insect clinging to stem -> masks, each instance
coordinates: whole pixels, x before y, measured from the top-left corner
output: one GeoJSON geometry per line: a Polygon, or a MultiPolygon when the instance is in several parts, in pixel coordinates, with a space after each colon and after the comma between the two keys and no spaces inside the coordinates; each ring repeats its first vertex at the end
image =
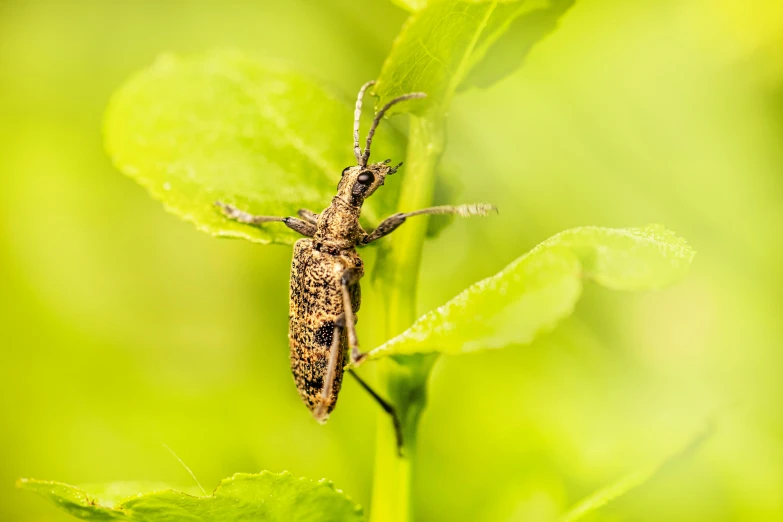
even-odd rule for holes
{"type": "MultiPolygon", "coordinates": [[[[362,151],[359,141],[359,126],[364,93],[376,82],[370,80],[360,88],[354,111],[353,146],[357,165],[345,167],[330,205],[318,214],[306,209],[298,210],[298,217],[256,216],[223,202],[215,203],[228,218],[253,226],[261,226],[270,222],[279,222],[306,237],[295,242],[290,279],[289,322],[289,339],[291,367],[299,394],[317,421],[324,423],[335,406],[342,382],[344,362],[347,354],[351,363],[359,362],[366,355],[360,351],[355,328],[356,316],[360,306],[360,280],[364,273],[362,261],[355,247],[367,245],[393,232],[410,217],[421,215],[452,214],[461,216],[484,215],[495,208],[487,203],[455,206],[437,206],[414,211],[393,214],[384,220],[372,232],[366,232],[359,223],[362,205],[403,163],[390,167],[390,160],[369,165],[371,143],[378,125],[387,111],[397,103],[427,96],[420,92],[401,95],[387,103],[375,114],[362,151]]],[[[398,447],[402,447],[401,428],[394,408],[377,394],[355,374],[351,372],[363,388],[369,392],[392,417],[397,435],[398,447]]]]}

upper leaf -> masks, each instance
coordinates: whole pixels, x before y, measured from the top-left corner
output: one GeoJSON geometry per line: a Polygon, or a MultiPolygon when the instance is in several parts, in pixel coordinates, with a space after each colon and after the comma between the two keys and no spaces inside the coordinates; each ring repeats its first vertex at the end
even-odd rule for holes
{"type": "Polygon", "coordinates": [[[422,316],[409,329],[369,353],[369,359],[392,355],[436,352],[457,353],[529,343],[541,332],[553,328],[558,321],[570,315],[581,293],[583,278],[589,278],[606,287],[619,290],[636,290],[660,288],[674,281],[686,272],[695,254],[685,241],[659,226],[651,226],[640,229],[614,229],[595,227],[583,227],[562,232],[543,242],[527,254],[514,261],[497,274],[473,285],[441,307],[422,316]]]}
{"type": "Polygon", "coordinates": [[[294,478],[290,473],[275,474],[266,471],[259,474],[237,474],[221,482],[212,495],[198,496],[166,489],[131,490],[123,486],[100,489],[121,491],[108,494],[104,491],[93,493],[63,483],[23,479],[16,484],[20,487],[37,493],[75,517],[95,521],[118,520],[146,522],[189,520],[203,522],[233,522],[239,520],[249,520],[270,522],[357,522],[363,520],[361,508],[329,483],[294,478]]]}
{"type": "MultiPolygon", "coordinates": [[[[514,21],[527,14],[552,12],[553,21],[570,6],[558,0],[465,1],[431,0],[424,7],[423,2],[406,0],[412,9],[420,9],[408,19],[383,66],[375,91],[380,96],[379,105],[397,96],[410,92],[422,91],[428,94],[428,98],[409,102],[396,106],[410,112],[427,112],[441,117],[449,107],[452,96],[468,75],[482,60],[493,45],[509,28],[514,21]]],[[[519,64],[528,53],[534,42],[528,38],[528,45],[518,48],[512,63],[519,64]]],[[[540,40],[549,31],[532,31],[533,38],[540,40]]],[[[527,33],[528,26],[520,26],[515,29],[527,33]]]]}
{"type": "Polygon", "coordinates": [[[526,12],[514,18],[505,30],[491,43],[491,47],[483,56],[480,62],[475,63],[461,84],[458,90],[474,87],[486,88],[510,74],[522,65],[534,46],[555,30],[561,17],[573,6],[575,0],[549,0],[548,4],[544,7],[526,12]]]}
{"type": "MultiPolygon", "coordinates": [[[[106,147],[117,167],[142,185],[169,210],[212,235],[240,237],[259,242],[292,243],[299,236],[277,222],[258,229],[230,221],[215,210],[214,201],[220,200],[257,215],[294,216],[299,208],[307,208],[318,212],[329,204],[343,168],[354,163],[351,134],[353,109],[350,99],[334,95],[309,79],[282,69],[261,64],[238,53],[225,51],[187,58],[163,56],[151,67],[135,76],[115,94],[108,109],[105,123],[106,147]]],[[[395,179],[383,192],[368,202],[365,215],[375,222],[394,208],[399,180],[395,179]]],[[[401,158],[400,135],[388,128],[373,150],[375,158],[401,158]]]]}

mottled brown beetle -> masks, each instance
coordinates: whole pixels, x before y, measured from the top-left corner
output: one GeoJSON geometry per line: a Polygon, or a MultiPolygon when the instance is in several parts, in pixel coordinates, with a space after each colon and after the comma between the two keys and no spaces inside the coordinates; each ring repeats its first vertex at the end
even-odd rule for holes
{"type": "MultiPolygon", "coordinates": [[[[290,280],[289,337],[291,366],[299,395],[319,422],[324,423],[335,406],[342,381],[344,361],[349,346],[351,363],[361,360],[366,355],[360,352],[355,327],[355,315],[360,305],[360,278],[364,275],[363,264],[354,247],[366,245],[389,234],[405,222],[408,217],[428,214],[485,215],[494,207],[486,204],[454,206],[438,206],[411,212],[395,214],[385,219],[374,231],[367,234],[358,222],[363,202],[383,184],[387,175],[394,174],[403,163],[391,168],[390,161],[368,165],[371,142],[377,127],[384,115],[394,104],[406,100],[425,97],[425,93],[412,93],[395,98],[382,107],[375,116],[367,136],[364,151],[359,146],[359,126],[363,95],[375,82],[371,81],[363,85],[359,92],[354,115],[354,153],[358,164],[344,169],[335,196],[329,206],[318,215],[303,208],[298,213],[300,219],[289,217],[255,216],[224,203],[216,203],[228,218],[256,227],[269,222],[280,222],[308,238],[295,242],[290,280]]],[[[368,391],[393,418],[400,447],[402,442],[399,421],[394,409],[351,371],[364,389],[368,391]]]]}

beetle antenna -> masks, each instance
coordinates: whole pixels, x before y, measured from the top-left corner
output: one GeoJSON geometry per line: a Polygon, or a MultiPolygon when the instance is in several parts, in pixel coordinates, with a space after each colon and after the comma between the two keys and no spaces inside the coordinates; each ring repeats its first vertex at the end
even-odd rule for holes
{"type": "Polygon", "coordinates": [[[394,105],[405,100],[422,98],[426,97],[426,94],[421,92],[416,92],[403,95],[393,99],[390,101],[379,110],[375,116],[367,136],[364,152],[360,159],[357,155],[357,159],[361,167],[366,167],[370,154],[370,149],[373,136],[381,120],[387,111],[394,105]]]}
{"type": "Polygon", "coordinates": [[[354,145],[354,153],[358,164],[362,162],[362,152],[359,143],[360,138],[359,135],[359,130],[362,106],[363,102],[363,96],[368,88],[375,84],[375,79],[367,82],[360,88],[355,106],[353,131],[354,145]]]}

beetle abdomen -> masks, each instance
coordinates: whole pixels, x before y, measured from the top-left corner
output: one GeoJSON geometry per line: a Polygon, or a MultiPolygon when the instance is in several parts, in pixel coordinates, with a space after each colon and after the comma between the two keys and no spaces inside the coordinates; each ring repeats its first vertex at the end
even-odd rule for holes
{"type": "MultiPolygon", "coordinates": [[[[353,267],[361,268],[361,262],[355,252],[349,251],[334,255],[316,250],[311,239],[301,239],[295,243],[290,282],[289,323],[289,336],[291,367],[300,397],[314,414],[322,398],[322,392],[330,355],[335,325],[339,322],[344,310],[341,286],[341,277],[344,270],[353,267]]],[[[346,333],[342,330],[338,358],[333,388],[323,415],[318,420],[324,422],[334,408],[341,385],[346,347],[346,333]]],[[[358,310],[358,292],[352,292],[353,310],[358,310]]]]}

